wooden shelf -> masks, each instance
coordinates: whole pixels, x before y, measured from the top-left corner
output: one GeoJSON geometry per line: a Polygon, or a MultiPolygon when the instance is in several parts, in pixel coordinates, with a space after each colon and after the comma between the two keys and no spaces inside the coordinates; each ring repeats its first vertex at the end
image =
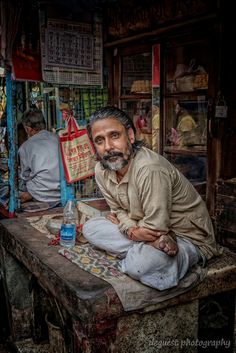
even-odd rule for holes
{"type": "Polygon", "coordinates": [[[204,146],[185,147],[174,146],[168,146],[164,147],[164,153],[169,154],[174,154],[187,155],[191,155],[206,156],[206,147],[204,146]]]}
{"type": "Polygon", "coordinates": [[[165,97],[167,98],[170,97],[186,95],[195,95],[193,96],[207,94],[207,90],[209,89],[205,88],[203,89],[198,89],[191,91],[183,91],[169,92],[165,93],[165,97]]]}
{"type": "Polygon", "coordinates": [[[152,94],[150,93],[143,93],[141,94],[137,94],[127,95],[123,95],[119,97],[119,99],[124,100],[133,100],[146,99],[150,99],[152,98],[152,94]]]}

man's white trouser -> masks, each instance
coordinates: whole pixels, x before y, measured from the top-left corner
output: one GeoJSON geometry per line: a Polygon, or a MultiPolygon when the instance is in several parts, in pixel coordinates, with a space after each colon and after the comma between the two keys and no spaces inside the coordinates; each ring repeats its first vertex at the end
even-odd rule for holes
{"type": "Polygon", "coordinates": [[[90,243],[107,252],[120,258],[120,270],[124,273],[146,285],[160,290],[164,290],[178,285],[180,279],[185,275],[189,268],[197,263],[199,259],[199,254],[195,246],[187,240],[177,237],[178,253],[173,257],[168,256],[163,252],[143,242],[137,242],[129,240],[126,236],[121,233],[117,225],[108,220],[104,217],[97,217],[89,220],[83,225],[83,235],[90,243]]]}

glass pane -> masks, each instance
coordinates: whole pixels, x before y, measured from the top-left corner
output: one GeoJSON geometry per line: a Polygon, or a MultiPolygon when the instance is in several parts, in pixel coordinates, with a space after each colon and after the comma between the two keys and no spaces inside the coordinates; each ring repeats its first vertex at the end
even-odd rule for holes
{"type": "Polygon", "coordinates": [[[206,155],[207,133],[207,99],[208,77],[208,64],[207,46],[205,42],[198,42],[190,45],[168,48],[166,54],[166,74],[164,108],[164,154],[192,183],[206,181],[206,155]]]}
{"type": "Polygon", "coordinates": [[[122,72],[121,79],[121,95],[140,94],[152,93],[151,92],[152,66],[152,57],[151,52],[139,54],[129,56],[125,56],[121,58],[121,68],[122,72]]]}
{"type": "Polygon", "coordinates": [[[150,148],[152,148],[152,103],[151,98],[149,99],[141,99],[123,100],[122,102],[121,109],[122,109],[127,112],[132,119],[133,119],[134,125],[136,129],[136,136],[138,140],[142,140],[144,141],[146,146],[150,148]]]}
{"type": "Polygon", "coordinates": [[[203,182],[206,178],[206,132],[207,110],[207,101],[205,95],[195,97],[195,99],[189,97],[189,99],[181,99],[177,100],[172,98],[167,99],[166,110],[165,114],[170,118],[166,120],[165,129],[165,143],[164,154],[191,182],[203,182]]]}
{"type": "Polygon", "coordinates": [[[120,103],[121,109],[125,110],[133,120],[136,130],[137,139],[143,140],[147,147],[157,152],[159,151],[159,139],[160,116],[159,110],[160,102],[160,45],[158,44],[153,46],[153,51],[127,56],[121,57],[121,92],[120,103]]]}
{"type": "Polygon", "coordinates": [[[161,45],[157,44],[153,46],[153,58],[152,91],[152,150],[156,152],[159,152],[160,148],[160,46],[161,45]]]}

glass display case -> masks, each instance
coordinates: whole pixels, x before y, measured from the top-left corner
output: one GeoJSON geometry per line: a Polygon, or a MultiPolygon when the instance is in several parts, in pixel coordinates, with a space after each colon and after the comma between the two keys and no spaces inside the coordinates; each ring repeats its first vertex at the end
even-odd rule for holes
{"type": "Polygon", "coordinates": [[[174,42],[167,43],[164,53],[164,66],[163,109],[163,154],[169,160],[193,183],[206,182],[207,148],[207,120],[208,98],[208,83],[210,59],[208,42],[204,40],[195,41],[178,43],[174,42]]]}
{"type": "Polygon", "coordinates": [[[122,55],[120,59],[120,93],[119,100],[120,108],[128,113],[131,118],[132,116],[136,131],[136,138],[144,140],[146,146],[157,151],[159,147],[159,77],[157,78],[159,74],[159,46],[155,46],[155,50],[151,47],[147,50],[133,54],[126,55],[122,55]],[[154,62],[156,73],[154,82],[153,78],[154,62]],[[155,95],[155,102],[152,100],[155,95]],[[158,110],[158,120],[156,119],[157,115],[158,110]],[[158,125],[158,134],[157,131],[157,123],[158,125]]]}
{"type": "Polygon", "coordinates": [[[205,183],[207,171],[207,137],[209,75],[212,70],[211,66],[212,49],[207,38],[202,39],[198,37],[196,41],[190,36],[180,39],[170,40],[161,46],[161,65],[160,61],[160,44],[155,44],[143,50],[132,52],[132,48],[119,55],[118,80],[116,84],[118,88],[119,107],[127,112],[133,119],[137,132],[137,138],[144,140],[146,146],[162,154],[169,160],[194,184],[205,183]]]}

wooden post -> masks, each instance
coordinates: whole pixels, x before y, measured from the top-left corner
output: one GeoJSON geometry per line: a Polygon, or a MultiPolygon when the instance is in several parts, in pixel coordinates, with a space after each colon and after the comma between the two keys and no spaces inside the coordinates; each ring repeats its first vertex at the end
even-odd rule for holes
{"type": "Polygon", "coordinates": [[[8,213],[10,218],[14,217],[15,211],[17,207],[17,199],[16,195],[17,193],[17,189],[15,186],[15,180],[16,174],[15,170],[16,152],[16,145],[15,130],[16,132],[15,121],[13,112],[12,95],[12,87],[11,70],[7,70],[6,75],[6,80],[7,102],[7,127],[9,151],[8,161],[9,175],[9,188],[10,192],[9,199],[9,208],[8,213]]]}
{"type": "MultiPolygon", "coordinates": [[[[68,185],[65,178],[64,170],[61,157],[61,152],[60,154],[60,180],[61,196],[61,200],[62,206],[65,206],[66,203],[70,194],[74,195],[75,194],[75,190],[73,185],[68,185]]],[[[63,127],[62,114],[59,108],[59,92],[58,88],[55,88],[56,108],[57,130],[63,127]]]]}

